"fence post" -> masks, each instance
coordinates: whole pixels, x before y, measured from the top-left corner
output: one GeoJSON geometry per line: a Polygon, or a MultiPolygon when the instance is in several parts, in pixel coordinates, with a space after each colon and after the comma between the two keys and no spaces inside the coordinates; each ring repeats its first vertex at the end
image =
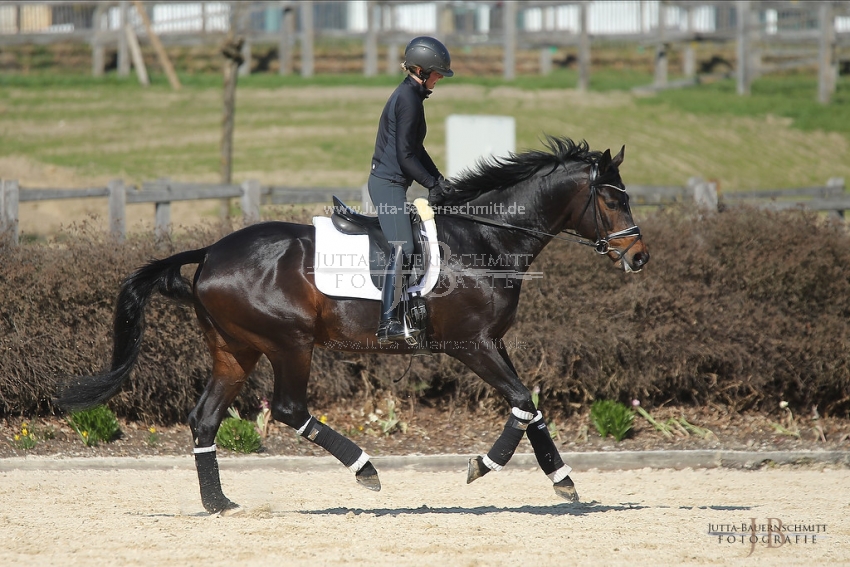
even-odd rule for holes
{"type": "Polygon", "coordinates": [[[127,0],[123,0],[119,2],[119,15],[120,25],[118,37],[117,75],[121,77],[127,77],[130,73],[130,59],[129,44],[124,29],[128,21],[128,7],[127,0]]]}
{"type": "Polygon", "coordinates": [[[698,207],[718,211],[718,199],[716,183],[706,181],[698,177],[692,177],[688,179],[688,189],[692,192],[694,201],[698,207]]]}
{"type": "Polygon", "coordinates": [[[110,181],[108,185],[109,199],[109,226],[110,234],[119,242],[123,242],[126,236],[126,189],[122,179],[116,179],[110,181]]]}
{"type": "MultiPolygon", "coordinates": [[[[830,192],[832,194],[843,194],[845,191],[845,181],[843,177],[831,177],[827,182],[827,187],[834,188],[834,191],[830,192]]],[[[838,218],[845,219],[845,210],[837,210],[833,212],[838,218]]]]}
{"type": "Polygon", "coordinates": [[[8,241],[11,246],[15,246],[19,243],[18,226],[19,185],[17,180],[0,180],[0,237],[4,241],[8,241]]]}
{"type": "Polygon", "coordinates": [[[260,220],[260,184],[258,180],[246,180],[241,185],[242,194],[241,199],[241,205],[243,213],[243,221],[245,225],[253,224],[260,220]]]}
{"type": "Polygon", "coordinates": [[[314,33],[315,35],[313,12],[314,8],[312,0],[305,0],[299,3],[300,16],[301,20],[301,77],[312,77],[314,73],[314,33]]]}
{"type": "Polygon", "coordinates": [[[578,68],[579,66],[577,88],[580,92],[584,92],[588,91],[589,87],[591,60],[591,44],[588,25],[588,5],[583,1],[579,6],[579,20],[580,30],[579,45],[578,68]]]}
{"type": "Polygon", "coordinates": [[[738,0],[736,4],[736,15],[738,19],[737,42],[737,95],[749,95],[753,74],[753,70],[751,67],[751,39],[750,16],[751,9],[750,0],[738,0]]]}
{"type": "Polygon", "coordinates": [[[654,85],[657,87],[665,87],[668,82],[668,52],[669,46],[666,40],[666,20],[667,2],[663,0],[659,4],[657,34],[657,39],[654,75],[654,85]]]}
{"type": "Polygon", "coordinates": [[[165,238],[169,234],[171,222],[171,217],[170,212],[171,206],[171,202],[157,202],[155,205],[155,237],[157,240],[165,238]]]}
{"type": "Polygon", "coordinates": [[[836,44],[835,39],[835,30],[833,8],[829,2],[821,2],[819,10],[820,32],[818,67],[819,84],[818,89],[818,99],[821,104],[828,104],[836,89],[837,69],[835,59],[836,44]]]}
{"type": "Polygon", "coordinates": [[[516,68],[516,59],[517,37],[516,21],[517,17],[515,2],[504,2],[502,6],[503,20],[503,57],[504,65],[503,76],[504,80],[511,81],[515,79],[516,68]]]}
{"type": "Polygon", "coordinates": [[[292,58],[295,33],[295,7],[291,5],[287,4],[282,6],[282,17],[280,34],[278,47],[279,65],[279,75],[291,75],[293,66],[292,58]]]}
{"type": "Polygon", "coordinates": [[[375,77],[378,73],[378,29],[380,25],[376,10],[380,9],[374,1],[366,1],[367,19],[367,30],[364,41],[364,75],[367,77],[375,77]]]}

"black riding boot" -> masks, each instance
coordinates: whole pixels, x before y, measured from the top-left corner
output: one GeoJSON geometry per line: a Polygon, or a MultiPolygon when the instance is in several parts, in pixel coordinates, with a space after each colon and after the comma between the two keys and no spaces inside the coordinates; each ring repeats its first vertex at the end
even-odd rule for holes
{"type": "Polygon", "coordinates": [[[405,340],[410,336],[410,332],[401,320],[399,313],[404,317],[404,310],[401,304],[402,289],[404,280],[402,276],[403,256],[401,245],[393,247],[389,263],[386,269],[381,304],[381,318],[376,335],[380,344],[389,344],[394,341],[405,340]]]}

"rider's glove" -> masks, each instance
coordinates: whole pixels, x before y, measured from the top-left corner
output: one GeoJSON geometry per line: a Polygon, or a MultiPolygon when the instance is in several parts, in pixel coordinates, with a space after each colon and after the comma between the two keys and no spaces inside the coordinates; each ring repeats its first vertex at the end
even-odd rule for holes
{"type": "Polygon", "coordinates": [[[443,177],[439,177],[435,185],[429,189],[428,201],[431,206],[440,206],[453,191],[451,184],[443,177]]]}

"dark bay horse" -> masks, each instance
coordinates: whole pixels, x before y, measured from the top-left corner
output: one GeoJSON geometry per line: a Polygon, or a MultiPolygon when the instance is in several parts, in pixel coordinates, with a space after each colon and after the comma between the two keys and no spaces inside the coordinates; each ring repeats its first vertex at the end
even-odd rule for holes
{"type": "MultiPolygon", "coordinates": [[[[354,472],[357,482],[373,490],[380,490],[378,475],[368,456],[356,444],[311,416],[306,400],[313,348],[317,346],[360,352],[410,353],[412,348],[404,344],[381,347],[374,336],[380,308],[377,300],[331,298],[317,290],[313,277],[315,230],[312,226],[268,221],[243,228],[202,249],[187,251],[145,265],[124,280],[118,297],[114,319],[114,345],[110,371],[68,381],[56,402],[67,411],[86,408],[105,402],[120,390],[139,355],[146,303],[154,291],[193,305],[213,362],[211,379],[189,418],[203,506],[212,514],[238,507],[222,493],[214,439],[220,424],[261,356],[266,355],[275,372],[271,416],[331,453],[354,472]],[[199,264],[191,283],[180,275],[181,265],[199,264]]],[[[453,181],[455,191],[437,212],[437,234],[442,247],[441,278],[435,290],[425,298],[429,317],[427,329],[430,349],[458,359],[502,395],[511,408],[506,425],[487,455],[469,459],[468,483],[506,465],[525,434],[558,496],[577,502],[575,487],[528,389],[520,380],[501,339],[514,323],[523,280],[533,260],[554,237],[588,244],[626,271],[639,271],[650,258],[633,219],[619,169],[625,153],[590,151],[586,142],[547,137],[547,151],[537,150],[483,162],[453,181]]]]}

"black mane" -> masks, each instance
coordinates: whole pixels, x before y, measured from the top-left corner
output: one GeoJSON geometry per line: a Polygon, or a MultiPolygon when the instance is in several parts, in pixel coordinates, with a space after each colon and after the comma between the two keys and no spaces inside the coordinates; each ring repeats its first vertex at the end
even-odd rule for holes
{"type": "Polygon", "coordinates": [[[454,190],[453,194],[445,200],[445,205],[454,205],[466,203],[485,193],[504,190],[530,178],[541,170],[548,168],[550,173],[560,166],[575,163],[596,163],[603,153],[590,150],[587,142],[583,140],[578,143],[567,137],[555,137],[547,135],[544,143],[550,151],[532,150],[519,154],[512,154],[504,158],[491,158],[479,160],[473,169],[465,172],[451,180],[454,190]]]}

